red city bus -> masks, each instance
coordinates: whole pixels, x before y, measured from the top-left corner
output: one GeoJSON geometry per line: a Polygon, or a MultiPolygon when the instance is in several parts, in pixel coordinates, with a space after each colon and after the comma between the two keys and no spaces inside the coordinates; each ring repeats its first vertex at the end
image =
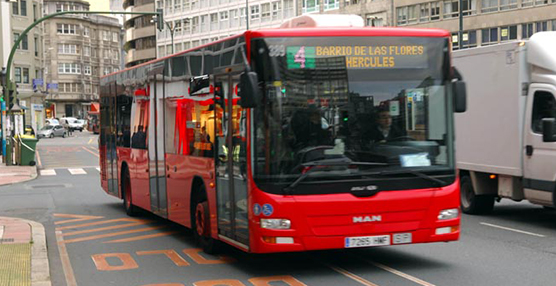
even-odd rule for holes
{"type": "Polygon", "coordinates": [[[317,28],[270,29],[250,31],[109,75],[101,79],[100,116],[100,155],[102,188],[109,194],[123,199],[126,212],[131,216],[140,208],[190,228],[207,253],[213,252],[222,241],[250,253],[286,252],[450,241],[459,240],[459,185],[455,167],[453,113],[462,108],[465,96],[463,81],[456,81],[450,62],[450,33],[444,30],[391,28],[317,28]]]}

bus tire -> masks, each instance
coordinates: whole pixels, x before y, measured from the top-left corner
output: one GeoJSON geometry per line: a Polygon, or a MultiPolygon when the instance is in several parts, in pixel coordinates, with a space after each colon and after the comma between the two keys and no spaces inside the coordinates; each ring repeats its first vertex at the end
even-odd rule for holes
{"type": "Polygon", "coordinates": [[[467,175],[462,175],[460,182],[460,200],[462,212],[468,214],[485,214],[490,212],[493,210],[495,198],[493,195],[476,195],[474,189],[471,178],[467,175]]]}
{"type": "Polygon", "coordinates": [[[133,205],[131,196],[132,192],[130,180],[130,176],[127,167],[126,167],[123,172],[122,176],[123,180],[122,189],[123,204],[125,211],[127,215],[133,217],[138,215],[137,207],[133,205]]]}
{"type": "Polygon", "coordinates": [[[194,235],[196,241],[202,248],[205,253],[210,254],[215,254],[219,252],[221,246],[220,242],[211,237],[210,213],[209,206],[204,185],[200,185],[197,189],[193,199],[192,210],[192,228],[194,235]]]}

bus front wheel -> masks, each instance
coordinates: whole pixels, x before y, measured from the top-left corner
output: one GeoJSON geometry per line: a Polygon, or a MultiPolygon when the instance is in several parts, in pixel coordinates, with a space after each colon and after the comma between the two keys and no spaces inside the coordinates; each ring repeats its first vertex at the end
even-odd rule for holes
{"type": "Polygon", "coordinates": [[[192,224],[192,229],[196,240],[202,247],[204,252],[208,254],[214,254],[219,252],[220,248],[220,243],[216,240],[211,237],[210,212],[205,190],[204,186],[199,188],[195,201],[193,211],[194,209],[192,224]]]}

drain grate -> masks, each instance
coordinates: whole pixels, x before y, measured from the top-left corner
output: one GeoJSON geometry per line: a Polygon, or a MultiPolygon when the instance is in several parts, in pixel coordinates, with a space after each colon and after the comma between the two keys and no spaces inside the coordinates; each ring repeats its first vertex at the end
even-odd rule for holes
{"type": "Polygon", "coordinates": [[[36,189],[41,188],[66,188],[66,185],[33,185],[30,187],[36,189]]]}

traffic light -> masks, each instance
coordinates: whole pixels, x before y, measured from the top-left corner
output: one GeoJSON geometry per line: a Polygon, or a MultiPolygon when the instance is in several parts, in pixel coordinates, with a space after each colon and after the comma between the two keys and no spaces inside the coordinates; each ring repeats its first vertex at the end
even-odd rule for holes
{"type": "Polygon", "coordinates": [[[164,29],[164,24],[163,13],[163,9],[159,8],[157,9],[156,24],[159,31],[165,30],[164,29]]]}

